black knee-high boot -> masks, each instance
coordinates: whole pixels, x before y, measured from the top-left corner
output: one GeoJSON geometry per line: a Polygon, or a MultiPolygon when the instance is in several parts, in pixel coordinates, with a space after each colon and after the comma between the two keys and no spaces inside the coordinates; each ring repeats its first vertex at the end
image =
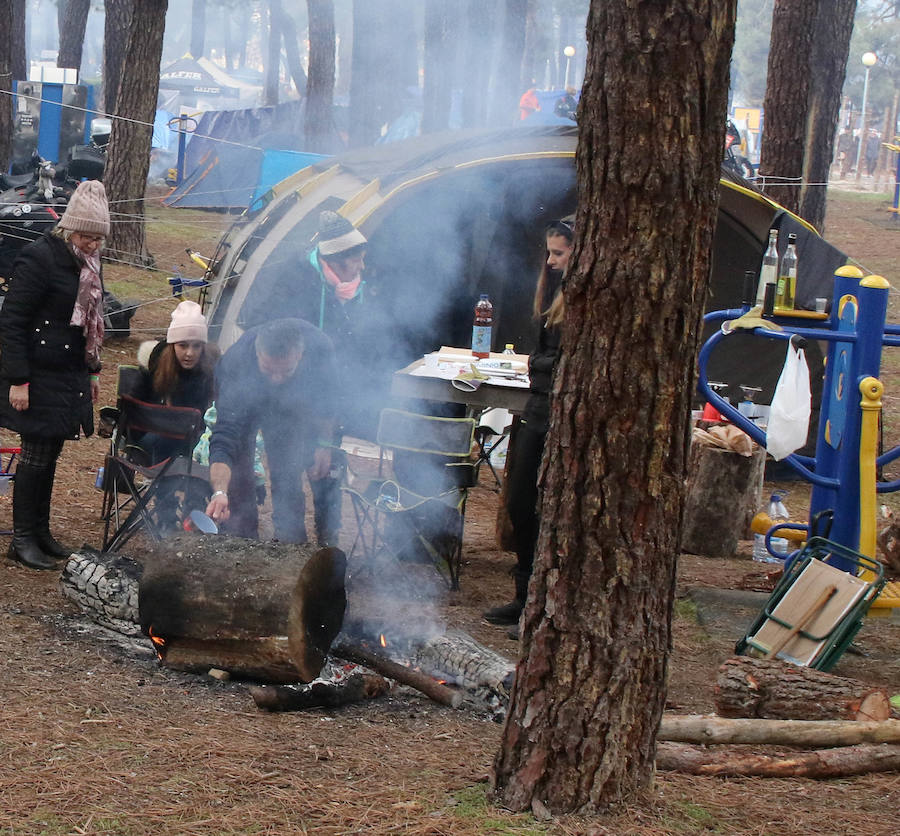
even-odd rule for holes
{"type": "Polygon", "coordinates": [[[7,557],[35,569],[52,569],[56,567],[54,559],[43,552],[37,540],[36,533],[38,510],[43,489],[43,474],[41,470],[30,465],[19,462],[15,473],[13,497],[13,536],[7,557]]]}
{"type": "Polygon", "coordinates": [[[52,493],[55,476],[56,466],[55,462],[47,468],[41,470],[42,476],[40,499],[37,512],[36,531],[36,538],[39,546],[44,553],[55,558],[67,558],[71,555],[71,551],[54,539],[50,530],[50,513],[52,493]]]}

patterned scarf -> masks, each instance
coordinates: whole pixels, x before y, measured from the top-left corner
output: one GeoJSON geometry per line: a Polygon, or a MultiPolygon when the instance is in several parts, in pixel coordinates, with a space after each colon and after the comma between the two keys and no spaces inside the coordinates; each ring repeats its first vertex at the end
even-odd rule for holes
{"type": "Polygon", "coordinates": [[[324,278],[330,285],[334,287],[334,292],[338,299],[345,301],[352,299],[356,296],[362,277],[358,275],[354,280],[347,282],[343,282],[329,265],[324,261],[318,261],[324,278]]]}
{"type": "Polygon", "coordinates": [[[85,360],[90,369],[100,368],[100,349],[103,343],[104,329],[102,294],[102,287],[100,275],[100,259],[98,255],[90,255],[69,243],[81,267],[77,295],[69,325],[82,327],[86,341],[85,360]]]}

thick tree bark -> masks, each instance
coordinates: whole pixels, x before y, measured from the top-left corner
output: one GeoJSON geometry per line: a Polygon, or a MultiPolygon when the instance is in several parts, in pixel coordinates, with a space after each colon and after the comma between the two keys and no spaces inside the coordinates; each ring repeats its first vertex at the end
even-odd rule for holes
{"type": "Polygon", "coordinates": [[[809,70],[812,45],[812,35],[818,0],[809,0],[799,3],[788,0],[775,0],[772,23],[772,32],[768,60],[767,83],[764,102],[765,124],[762,141],[759,171],[765,193],[791,211],[798,212],[800,200],[800,182],[803,171],[804,142],[806,133],[806,111],[809,87],[809,70]]]}
{"type": "Polygon", "coordinates": [[[456,20],[451,11],[442,0],[425,0],[424,49],[424,76],[422,134],[446,130],[449,125],[455,47],[456,43],[455,32],[456,20]]]}
{"type": "Polygon", "coordinates": [[[90,0],[68,0],[65,5],[64,17],[60,30],[59,48],[56,66],[80,70],[87,18],[90,8],[90,0]]]}
{"type": "Polygon", "coordinates": [[[280,58],[281,52],[281,35],[278,24],[281,13],[281,0],[269,0],[268,29],[266,43],[266,55],[263,100],[264,106],[274,106],[279,103],[280,58]]]}
{"type": "Polygon", "coordinates": [[[132,0],[105,0],[104,44],[103,51],[103,104],[105,112],[111,114],[115,113],[117,95],[121,79],[132,11],[132,0]]]}
{"type": "Polygon", "coordinates": [[[11,5],[12,10],[10,19],[11,55],[10,62],[13,80],[26,80],[28,76],[28,66],[26,52],[26,0],[12,0],[11,5]]]}
{"type": "Polygon", "coordinates": [[[522,654],[495,769],[494,786],[505,807],[523,811],[538,799],[553,811],[595,811],[644,791],[652,783],[656,734],[663,707],[688,446],[688,421],[701,316],[707,293],[736,4],[734,0],[664,0],[651,4],[592,0],[588,20],[588,56],[576,161],[579,197],[571,275],[564,285],[565,312],[561,354],[553,386],[550,429],[542,469],[542,522],[535,568],[522,621],[522,654]]]}
{"type": "Polygon", "coordinates": [[[190,47],[190,54],[195,58],[200,58],[204,56],[204,45],[206,25],[206,0],[192,0],[191,24],[190,47]]]}
{"type": "Polygon", "coordinates": [[[152,129],[156,106],[167,0],[132,0],[132,11],[125,54],[129,57],[119,87],[114,112],[119,118],[113,120],[104,180],[111,209],[112,229],[107,245],[108,251],[124,261],[137,264],[148,264],[153,262],[146,249],[144,221],[144,199],[151,147],[152,129]]]}
{"type": "Polygon", "coordinates": [[[716,712],[723,717],[752,717],[756,718],[826,720],[835,719],[858,720],[887,720],[891,713],[887,691],[852,680],[777,661],[740,657],[727,660],[719,669],[716,685],[716,712]]]}
{"type": "Polygon", "coordinates": [[[824,231],[827,187],[832,160],[843,85],[857,0],[832,0],[826,3],[820,0],[812,38],[813,42],[809,71],[810,83],[803,172],[804,185],[800,195],[800,215],[820,231],[824,231]]]}
{"type": "MultiPolygon", "coordinates": [[[[11,93],[12,89],[12,36],[11,27],[0,28],[0,172],[6,172],[8,168],[12,151],[13,125],[13,109],[11,93]]],[[[0,0],[0,20],[11,20],[13,0],[0,0]]]]}
{"type": "Polygon", "coordinates": [[[490,122],[496,125],[510,125],[515,122],[519,98],[527,87],[522,87],[522,74],[523,56],[525,47],[527,0],[505,0],[502,21],[498,66],[491,83],[492,99],[490,122]]]}
{"type": "Polygon", "coordinates": [[[658,748],[656,766],[661,771],[678,771],[696,775],[714,776],[834,778],[878,772],[888,772],[900,769],[900,745],[872,745],[852,746],[813,752],[801,752],[786,756],[762,755],[694,747],[673,743],[661,743],[658,748]]]}
{"type": "Polygon", "coordinates": [[[661,741],[696,743],[706,745],[723,744],[782,745],[812,748],[827,748],[865,743],[876,744],[900,744],[900,721],[815,720],[728,718],[698,715],[674,716],[663,716],[657,738],[661,741]]]}
{"type": "Polygon", "coordinates": [[[335,35],[334,8],[332,0],[307,0],[309,27],[309,57],[304,130],[307,150],[320,153],[331,153],[336,149],[336,131],[333,118],[333,96],[335,77],[335,35]]]}

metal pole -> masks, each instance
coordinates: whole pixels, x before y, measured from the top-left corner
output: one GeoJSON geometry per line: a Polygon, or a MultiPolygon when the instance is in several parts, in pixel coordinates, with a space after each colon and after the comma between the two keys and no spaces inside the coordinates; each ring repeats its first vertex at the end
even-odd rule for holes
{"type": "Polygon", "coordinates": [[[856,161],[856,182],[859,183],[861,176],[861,168],[860,163],[863,152],[863,147],[866,141],[867,125],[866,112],[870,67],[866,65],[862,103],[861,126],[856,161]]]}
{"type": "Polygon", "coordinates": [[[180,114],[179,119],[178,149],[177,156],[177,167],[176,184],[180,185],[184,178],[185,154],[186,139],[185,124],[188,118],[185,114],[180,114]]]}

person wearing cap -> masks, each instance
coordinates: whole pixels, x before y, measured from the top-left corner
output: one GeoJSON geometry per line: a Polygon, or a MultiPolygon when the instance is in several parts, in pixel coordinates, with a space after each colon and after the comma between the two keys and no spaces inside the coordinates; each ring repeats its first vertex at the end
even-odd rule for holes
{"type": "Polygon", "coordinates": [[[52,537],[49,525],[52,490],[57,462],[65,440],[93,434],[93,404],[99,396],[100,351],[104,333],[100,252],[111,225],[105,189],[99,181],[85,181],[78,185],[56,227],[23,249],[14,263],[10,287],[0,311],[0,425],[21,434],[21,451],[15,472],[13,498],[13,537],[7,556],[33,569],[53,569],[56,559],[68,557],[71,552],[52,537]]]}

